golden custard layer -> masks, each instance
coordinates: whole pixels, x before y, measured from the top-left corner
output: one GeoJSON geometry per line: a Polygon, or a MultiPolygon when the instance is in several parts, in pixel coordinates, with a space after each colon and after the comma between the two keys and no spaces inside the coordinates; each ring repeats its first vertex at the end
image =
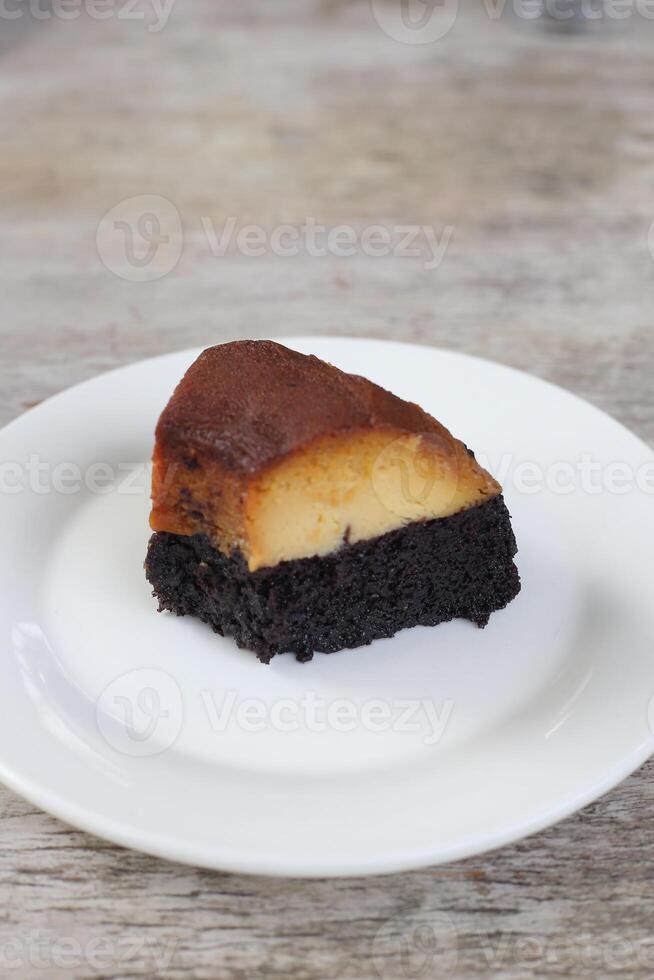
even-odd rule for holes
{"type": "Polygon", "coordinates": [[[244,341],[208,348],[188,370],[161,416],[157,427],[154,457],[151,528],[182,535],[204,532],[225,554],[239,548],[251,571],[287,560],[327,554],[345,544],[376,537],[412,521],[448,516],[500,494],[501,488],[448,430],[417,406],[404,401],[361,377],[346,374],[314,357],[305,356],[269,341],[244,341]]]}

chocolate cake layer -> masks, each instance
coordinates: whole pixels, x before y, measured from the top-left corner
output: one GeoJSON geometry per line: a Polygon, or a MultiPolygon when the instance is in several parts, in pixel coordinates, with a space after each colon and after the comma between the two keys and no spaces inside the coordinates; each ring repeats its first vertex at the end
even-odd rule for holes
{"type": "Polygon", "coordinates": [[[326,556],[298,559],[250,572],[240,552],[227,556],[214,547],[204,533],[185,536],[160,531],[151,537],[145,564],[147,577],[162,610],[197,616],[220,634],[232,636],[238,645],[252,650],[266,664],[278,653],[293,652],[301,662],[310,660],[315,652],[330,652],[360,646],[418,624],[431,626],[460,617],[484,627],[493,612],[506,606],[520,591],[519,575],[513,560],[517,549],[507,509],[501,495],[449,517],[417,522],[370,540],[348,545],[326,556]]]}

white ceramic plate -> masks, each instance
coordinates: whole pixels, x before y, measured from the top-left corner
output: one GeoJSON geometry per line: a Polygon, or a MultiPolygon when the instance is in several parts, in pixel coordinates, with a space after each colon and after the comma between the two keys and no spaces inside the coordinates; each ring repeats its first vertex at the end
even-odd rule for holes
{"type": "Polygon", "coordinates": [[[503,483],[517,538],[523,590],[483,631],[460,621],[430,629],[416,628],[358,650],[317,657],[307,665],[281,655],[268,668],[197,621],[158,614],[142,569],[148,534],[148,461],[157,417],[196,350],[160,357],[103,375],[57,396],[18,419],[0,433],[1,492],[0,623],[5,654],[0,665],[0,778],[14,790],[69,823],[130,847],[198,865],[244,872],[314,876],[378,873],[423,866],[482,852],[552,824],[618,783],[654,751],[651,696],[654,689],[654,604],[652,600],[654,493],[651,450],[617,423],[565,391],[505,367],[450,352],[386,342],[336,338],[292,338],[285,342],[374,380],[425,407],[469,444],[503,483]]]}

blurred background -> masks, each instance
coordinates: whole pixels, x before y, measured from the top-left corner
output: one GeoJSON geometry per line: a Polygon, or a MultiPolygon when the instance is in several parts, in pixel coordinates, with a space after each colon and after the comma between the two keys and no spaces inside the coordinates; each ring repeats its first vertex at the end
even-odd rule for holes
{"type": "Polygon", "coordinates": [[[1,348],[10,365],[0,402],[3,423],[35,401],[103,369],[151,354],[233,338],[318,333],[387,337],[456,348],[519,366],[573,388],[654,439],[654,395],[649,385],[636,405],[629,395],[634,373],[654,370],[652,339],[654,179],[654,116],[652,109],[654,6],[645,0],[505,0],[239,0],[58,0],[3,0],[0,15],[0,254],[1,348]]]}

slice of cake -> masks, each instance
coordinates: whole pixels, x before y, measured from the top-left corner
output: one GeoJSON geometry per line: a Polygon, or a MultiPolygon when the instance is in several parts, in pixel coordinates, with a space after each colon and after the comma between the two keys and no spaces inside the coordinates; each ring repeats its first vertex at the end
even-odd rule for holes
{"type": "Polygon", "coordinates": [[[276,653],[294,652],[299,660],[310,660],[315,651],[331,652],[368,643],[417,624],[434,625],[460,616],[484,627],[491,613],[506,606],[521,589],[513,558],[517,548],[500,486],[475,460],[474,455],[429,414],[363,378],[343,372],[325,362],[265,340],[228,343],[204,350],[179,383],[157,425],[153,465],[151,536],[145,567],[161,610],[196,616],[268,662],[276,653]]]}

